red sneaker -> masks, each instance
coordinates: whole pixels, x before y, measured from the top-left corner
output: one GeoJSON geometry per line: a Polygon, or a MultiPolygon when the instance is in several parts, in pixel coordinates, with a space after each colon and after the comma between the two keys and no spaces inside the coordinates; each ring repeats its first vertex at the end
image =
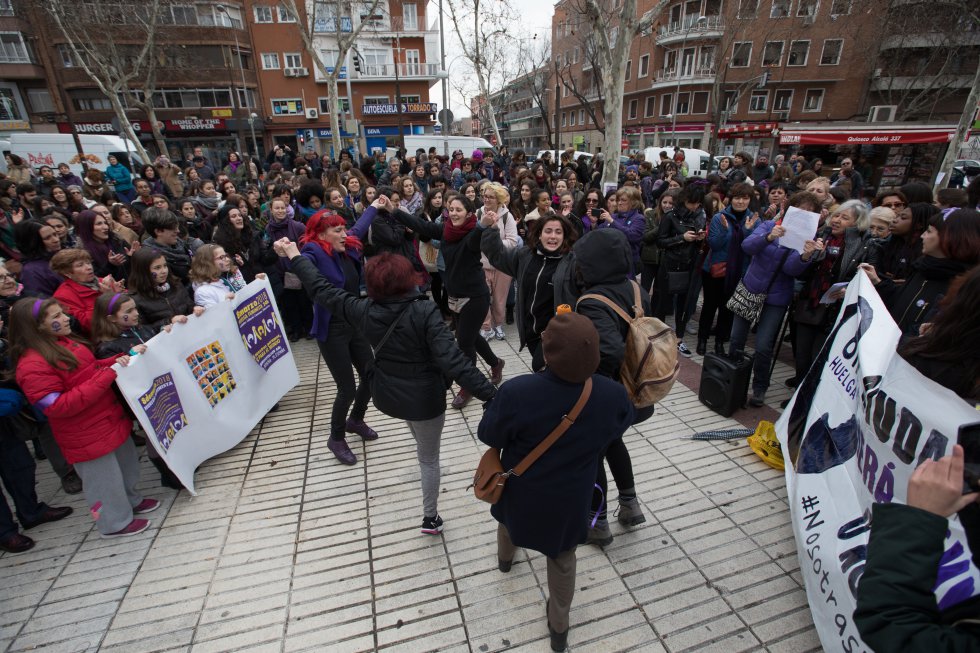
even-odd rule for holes
{"type": "Polygon", "coordinates": [[[133,514],[143,514],[152,512],[158,508],[161,504],[159,500],[150,498],[146,498],[133,508],[133,514]]]}
{"type": "Polygon", "coordinates": [[[104,539],[108,539],[120,537],[124,537],[136,535],[143,532],[148,528],[150,523],[149,520],[143,519],[134,519],[127,526],[120,530],[112,533],[106,534],[100,533],[100,537],[104,539]]]}

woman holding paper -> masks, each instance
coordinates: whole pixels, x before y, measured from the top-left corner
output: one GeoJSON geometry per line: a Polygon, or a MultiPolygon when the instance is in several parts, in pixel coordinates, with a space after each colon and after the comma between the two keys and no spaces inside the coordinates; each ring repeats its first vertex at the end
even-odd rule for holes
{"type": "Polygon", "coordinates": [[[794,346],[796,378],[801,379],[806,374],[835,322],[846,288],[832,289],[837,284],[848,282],[854,277],[862,263],[876,264],[881,248],[867,231],[870,221],[868,210],[861,200],[848,200],[831,214],[827,227],[819,232],[818,239],[825,246],[812,257],[813,264],[805,275],[805,284],[794,306],[793,318],[796,323],[796,338],[794,346]]]}
{"type": "MultiPolygon", "coordinates": [[[[749,404],[756,407],[763,406],[770,381],[770,369],[774,344],[793,295],[794,278],[805,272],[814,253],[823,247],[823,243],[812,239],[805,242],[802,253],[781,245],[780,240],[788,231],[782,224],[770,220],[759,225],[742,243],[742,250],[753,258],[736,292],[765,297],[761,312],[753,320],[734,309],[730,356],[734,358],[742,355],[753,321],[758,324],[753,365],[752,395],[749,404]]],[[[820,201],[811,193],[799,192],[790,199],[790,206],[813,212],[820,211],[820,201]]]]}

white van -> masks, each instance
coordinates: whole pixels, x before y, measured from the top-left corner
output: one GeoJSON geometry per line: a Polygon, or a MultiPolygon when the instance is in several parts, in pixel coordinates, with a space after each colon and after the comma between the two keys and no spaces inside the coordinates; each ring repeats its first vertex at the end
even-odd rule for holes
{"type": "MultiPolygon", "coordinates": [[[[436,134],[424,134],[422,135],[405,135],[404,140],[407,156],[414,156],[418,149],[423,149],[427,153],[430,147],[435,147],[438,155],[443,156],[445,139],[448,138],[450,157],[455,150],[461,150],[468,159],[474,150],[479,149],[483,151],[484,155],[497,156],[497,151],[487,140],[479,137],[457,136],[450,136],[446,137],[436,134]]],[[[386,155],[389,159],[398,153],[396,147],[387,147],[386,155]]]]}
{"type": "MultiPolygon", "coordinates": [[[[681,148],[685,156],[685,162],[688,167],[688,177],[706,177],[708,173],[708,169],[710,160],[710,156],[707,152],[695,149],[681,148]]],[[[656,167],[660,160],[660,153],[664,152],[669,159],[673,160],[674,150],[674,146],[663,146],[659,147],[649,147],[645,148],[644,153],[645,160],[651,162],[656,167]]]]}
{"type": "MultiPolygon", "coordinates": [[[[52,134],[21,132],[10,133],[8,140],[0,141],[0,151],[13,153],[23,158],[26,164],[36,171],[40,166],[45,165],[55,168],[59,163],[67,163],[75,174],[81,175],[83,170],[74,138],[71,134],[52,134]]],[[[139,169],[144,163],[136,152],[135,146],[116,135],[84,134],[79,137],[88,165],[104,171],[108,165],[108,155],[113,153],[124,164],[127,157],[132,161],[134,168],[139,169]]],[[[6,165],[4,160],[2,166],[5,172],[6,165]]]]}
{"type": "MultiPolygon", "coordinates": [[[[546,152],[551,153],[551,160],[554,164],[560,161],[560,155],[565,151],[547,150],[540,150],[535,156],[536,160],[540,160],[546,152]]],[[[584,159],[585,163],[591,165],[593,155],[587,152],[579,151],[575,151],[573,154],[573,159],[576,163],[584,159]]]]}

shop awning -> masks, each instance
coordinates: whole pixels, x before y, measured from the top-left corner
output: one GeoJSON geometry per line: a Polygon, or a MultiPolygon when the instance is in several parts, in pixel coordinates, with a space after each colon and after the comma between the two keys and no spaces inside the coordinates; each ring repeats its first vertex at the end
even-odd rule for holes
{"type": "Polygon", "coordinates": [[[779,134],[779,144],[784,145],[891,145],[937,143],[949,143],[955,139],[956,126],[925,126],[890,124],[883,124],[875,127],[867,125],[851,129],[814,127],[784,128],[779,134]]]}
{"type": "Polygon", "coordinates": [[[773,130],[777,129],[779,123],[773,122],[751,124],[745,123],[718,128],[718,137],[768,137],[772,135],[773,130]]]}

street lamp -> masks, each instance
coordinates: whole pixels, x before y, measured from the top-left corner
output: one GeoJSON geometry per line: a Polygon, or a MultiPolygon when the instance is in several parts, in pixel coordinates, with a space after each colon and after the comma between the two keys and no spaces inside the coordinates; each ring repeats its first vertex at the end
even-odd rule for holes
{"type": "Polygon", "coordinates": [[[697,19],[685,30],[683,39],[675,62],[676,68],[675,72],[676,80],[676,86],[673,100],[674,108],[672,120],[672,136],[674,143],[674,147],[677,147],[676,124],[681,74],[684,51],[688,37],[695,29],[707,23],[707,16],[699,15],[697,19]]]}

